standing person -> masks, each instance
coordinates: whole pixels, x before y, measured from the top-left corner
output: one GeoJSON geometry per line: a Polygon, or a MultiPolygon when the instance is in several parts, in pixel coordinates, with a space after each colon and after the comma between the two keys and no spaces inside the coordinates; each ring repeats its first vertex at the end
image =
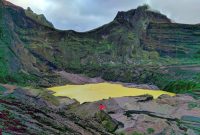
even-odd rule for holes
{"type": "Polygon", "coordinates": [[[99,105],[99,110],[102,111],[104,111],[106,108],[106,106],[102,104],[99,105]]]}

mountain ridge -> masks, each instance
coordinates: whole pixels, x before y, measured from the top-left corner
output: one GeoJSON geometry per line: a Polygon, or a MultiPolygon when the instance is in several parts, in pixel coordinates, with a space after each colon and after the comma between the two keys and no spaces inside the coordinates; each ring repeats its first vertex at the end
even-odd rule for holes
{"type": "Polygon", "coordinates": [[[144,6],[144,10],[136,11],[139,9],[131,10],[130,13],[134,12],[134,16],[130,16],[129,13],[119,13],[116,18],[110,23],[88,32],[80,33],[72,30],[64,31],[47,26],[42,22],[38,22],[37,17],[32,19],[25,14],[25,10],[12,5],[3,6],[0,0],[0,134],[33,134],[42,134],[46,135],[53,134],[99,135],[128,134],[151,134],[155,135],[160,134],[190,134],[199,135],[200,115],[200,102],[199,98],[200,78],[200,25],[189,25],[173,23],[167,17],[151,11],[144,6]],[[161,89],[178,94],[173,97],[166,95],[162,95],[154,100],[152,96],[148,95],[133,97],[122,97],[81,104],[76,100],[65,97],[55,97],[52,92],[44,88],[69,84],[83,84],[104,82],[105,81],[116,82],[126,87],[134,87],[146,89],[161,89]],[[105,111],[100,111],[98,108],[101,104],[106,106],[105,111]]]}
{"type": "MultiPolygon", "coordinates": [[[[4,65],[8,65],[4,69],[8,72],[6,76],[2,77],[4,81],[2,82],[15,82],[21,79],[15,79],[15,76],[27,76],[29,81],[28,82],[32,84],[45,86],[54,85],[58,85],[60,80],[62,85],[71,81],[54,74],[54,70],[65,71],[70,73],[83,74],[90,77],[101,77],[106,80],[111,81],[117,81],[143,83],[155,84],[162,88],[170,82],[166,78],[164,82],[159,82],[156,78],[161,76],[173,78],[172,80],[181,80],[186,76],[181,74],[182,75],[175,76],[174,69],[167,69],[165,74],[160,67],[170,65],[191,64],[199,64],[198,57],[199,34],[200,26],[198,25],[189,25],[173,23],[165,15],[152,11],[149,7],[145,5],[126,12],[119,12],[113,21],[93,30],[86,32],[78,32],[71,30],[58,30],[52,27],[49,27],[30,18],[25,14],[25,10],[21,8],[17,8],[11,4],[3,7],[4,12],[3,19],[4,26],[2,26],[4,30],[4,35],[10,38],[2,38],[8,43],[4,44],[5,49],[1,51],[7,50],[11,56],[1,56],[4,60],[4,65]],[[42,84],[39,84],[32,80],[37,80],[41,80],[42,84]],[[57,77],[52,79],[52,75],[57,77]],[[176,29],[175,33],[172,29],[176,29]],[[171,73],[173,70],[174,74],[171,73]]],[[[191,80],[196,82],[196,71],[191,80]]],[[[27,82],[26,78],[23,83],[27,82]]]]}

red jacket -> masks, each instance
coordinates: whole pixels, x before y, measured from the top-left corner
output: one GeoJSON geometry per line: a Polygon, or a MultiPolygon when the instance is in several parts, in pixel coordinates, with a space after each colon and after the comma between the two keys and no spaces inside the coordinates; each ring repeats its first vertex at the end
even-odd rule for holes
{"type": "Polygon", "coordinates": [[[103,105],[99,105],[99,110],[105,110],[107,108],[103,105]]]}

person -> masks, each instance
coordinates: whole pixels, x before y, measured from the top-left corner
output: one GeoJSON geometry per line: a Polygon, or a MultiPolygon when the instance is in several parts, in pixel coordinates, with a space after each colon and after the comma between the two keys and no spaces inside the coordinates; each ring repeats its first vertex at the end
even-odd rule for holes
{"type": "Polygon", "coordinates": [[[102,111],[106,109],[106,106],[102,104],[99,105],[99,110],[102,111]]]}

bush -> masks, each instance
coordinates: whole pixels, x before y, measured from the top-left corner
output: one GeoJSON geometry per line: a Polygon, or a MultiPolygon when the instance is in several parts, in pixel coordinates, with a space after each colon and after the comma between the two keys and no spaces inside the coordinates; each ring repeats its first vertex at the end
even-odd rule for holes
{"type": "Polygon", "coordinates": [[[171,82],[164,87],[164,90],[171,92],[178,93],[187,93],[191,92],[196,89],[200,88],[200,84],[199,84],[195,82],[190,81],[186,81],[180,80],[182,81],[175,81],[171,82]]]}
{"type": "Polygon", "coordinates": [[[147,131],[148,134],[152,134],[156,131],[152,128],[148,128],[147,131]]]}
{"type": "Polygon", "coordinates": [[[143,135],[145,134],[141,133],[135,131],[135,132],[132,133],[132,135],[143,135]]]}

